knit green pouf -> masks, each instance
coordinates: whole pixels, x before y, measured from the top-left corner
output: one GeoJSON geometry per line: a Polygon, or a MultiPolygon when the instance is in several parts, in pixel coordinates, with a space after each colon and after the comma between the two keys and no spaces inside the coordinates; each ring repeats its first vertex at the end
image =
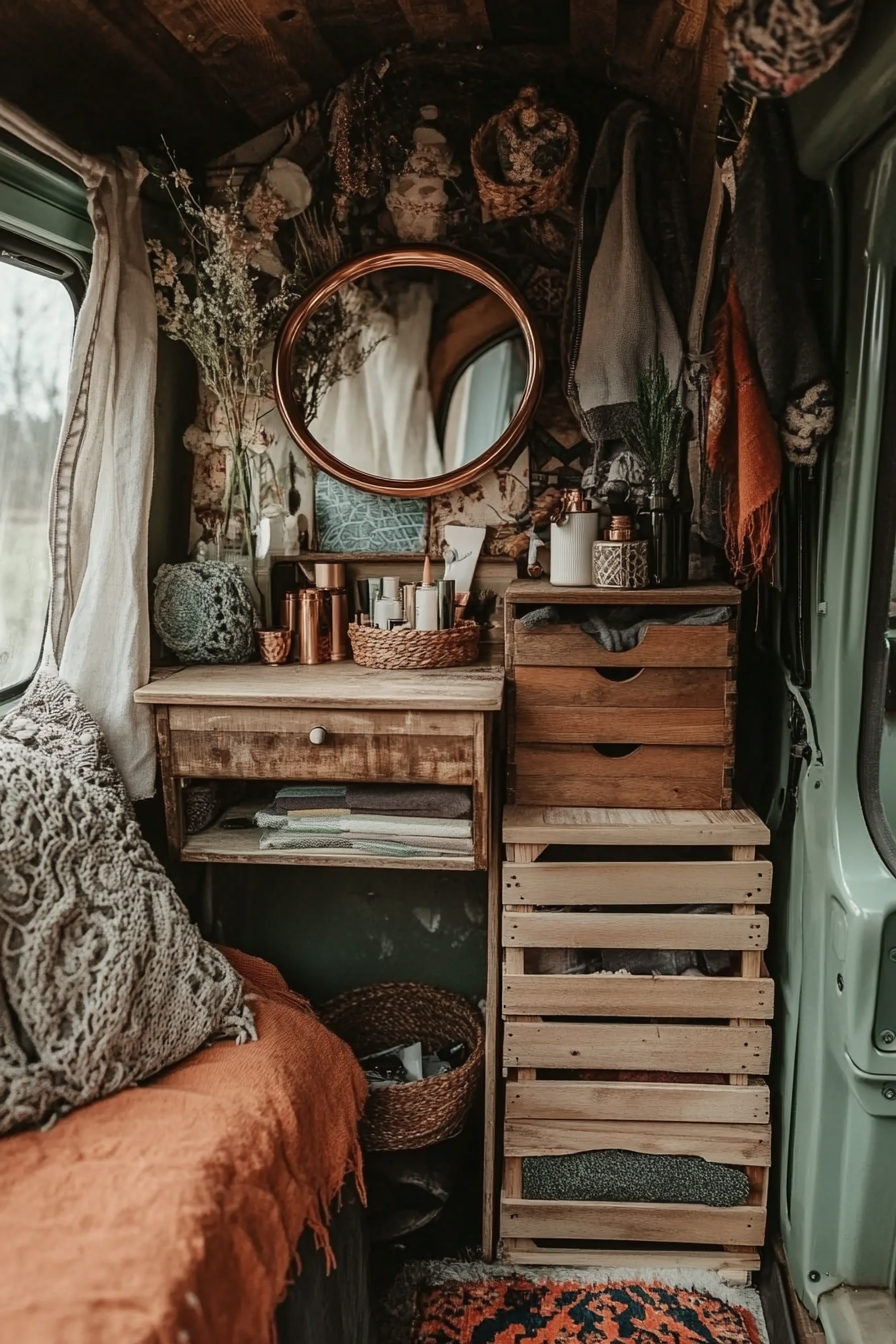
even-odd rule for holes
{"type": "Polygon", "coordinates": [[[559,1156],[531,1157],[523,1159],[523,1198],[535,1200],[566,1200],[703,1204],[718,1207],[730,1207],[743,1203],[751,1190],[746,1173],[738,1169],[691,1156],[644,1154],[623,1150],[599,1150],[559,1156]]]}
{"type": "Polygon", "coordinates": [[[186,663],[244,663],[254,655],[255,610],[244,575],[237,566],[222,561],[200,561],[161,566],[155,580],[154,622],[157,633],[170,652],[186,663]]]}

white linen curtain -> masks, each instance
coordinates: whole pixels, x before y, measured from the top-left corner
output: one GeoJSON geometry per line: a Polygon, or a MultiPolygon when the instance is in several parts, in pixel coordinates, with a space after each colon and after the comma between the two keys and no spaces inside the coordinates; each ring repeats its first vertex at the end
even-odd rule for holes
{"type": "Polygon", "coordinates": [[[428,359],[433,306],[432,290],[423,283],[411,283],[395,297],[395,316],[383,311],[373,311],[363,336],[368,342],[382,337],[355,375],[334,383],[325,393],[317,417],[308,424],[312,434],[338,459],[364,472],[387,478],[424,478],[441,474],[444,468],[436,434],[429,383],[428,359]]]}
{"type": "Polygon", "coordinates": [[[132,799],[151,797],[155,783],[155,758],[151,711],[133,703],[133,692],[149,678],[150,642],[147,578],[147,540],[153,464],[157,336],[155,299],[142,230],[138,188],[145,173],[133,151],[121,150],[117,158],[91,158],[72,149],[14,107],[0,101],[0,127],[29,146],[65,165],[84,179],[95,239],[89,282],[76,324],[67,400],[55,465],[50,514],[51,595],[42,669],[57,672],[74,689],[102,729],[132,799]]]}

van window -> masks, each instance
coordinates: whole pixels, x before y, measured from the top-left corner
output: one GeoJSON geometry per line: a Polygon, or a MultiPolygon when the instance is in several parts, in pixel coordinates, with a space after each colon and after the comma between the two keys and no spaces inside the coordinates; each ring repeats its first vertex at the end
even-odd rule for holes
{"type": "Polygon", "coordinates": [[[66,395],[75,318],[74,294],[62,278],[17,257],[5,243],[0,247],[0,699],[29,681],[39,660],[47,616],[50,586],[48,522],[51,481],[66,395]]]}

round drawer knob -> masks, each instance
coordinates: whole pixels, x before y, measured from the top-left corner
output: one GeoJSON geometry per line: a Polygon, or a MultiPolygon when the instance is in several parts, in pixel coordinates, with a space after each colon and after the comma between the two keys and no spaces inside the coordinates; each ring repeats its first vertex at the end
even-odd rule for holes
{"type": "Polygon", "coordinates": [[[318,726],[312,729],[309,735],[310,742],[314,745],[321,745],[327,740],[327,731],[324,727],[318,726]]]}

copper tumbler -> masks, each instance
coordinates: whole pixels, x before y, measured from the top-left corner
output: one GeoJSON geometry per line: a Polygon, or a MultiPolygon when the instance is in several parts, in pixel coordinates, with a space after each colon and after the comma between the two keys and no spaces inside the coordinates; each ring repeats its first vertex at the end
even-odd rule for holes
{"type": "Polygon", "coordinates": [[[256,638],[261,662],[270,665],[284,664],[288,658],[293,637],[292,630],[275,628],[273,629],[260,629],[256,631],[256,638]]]}

